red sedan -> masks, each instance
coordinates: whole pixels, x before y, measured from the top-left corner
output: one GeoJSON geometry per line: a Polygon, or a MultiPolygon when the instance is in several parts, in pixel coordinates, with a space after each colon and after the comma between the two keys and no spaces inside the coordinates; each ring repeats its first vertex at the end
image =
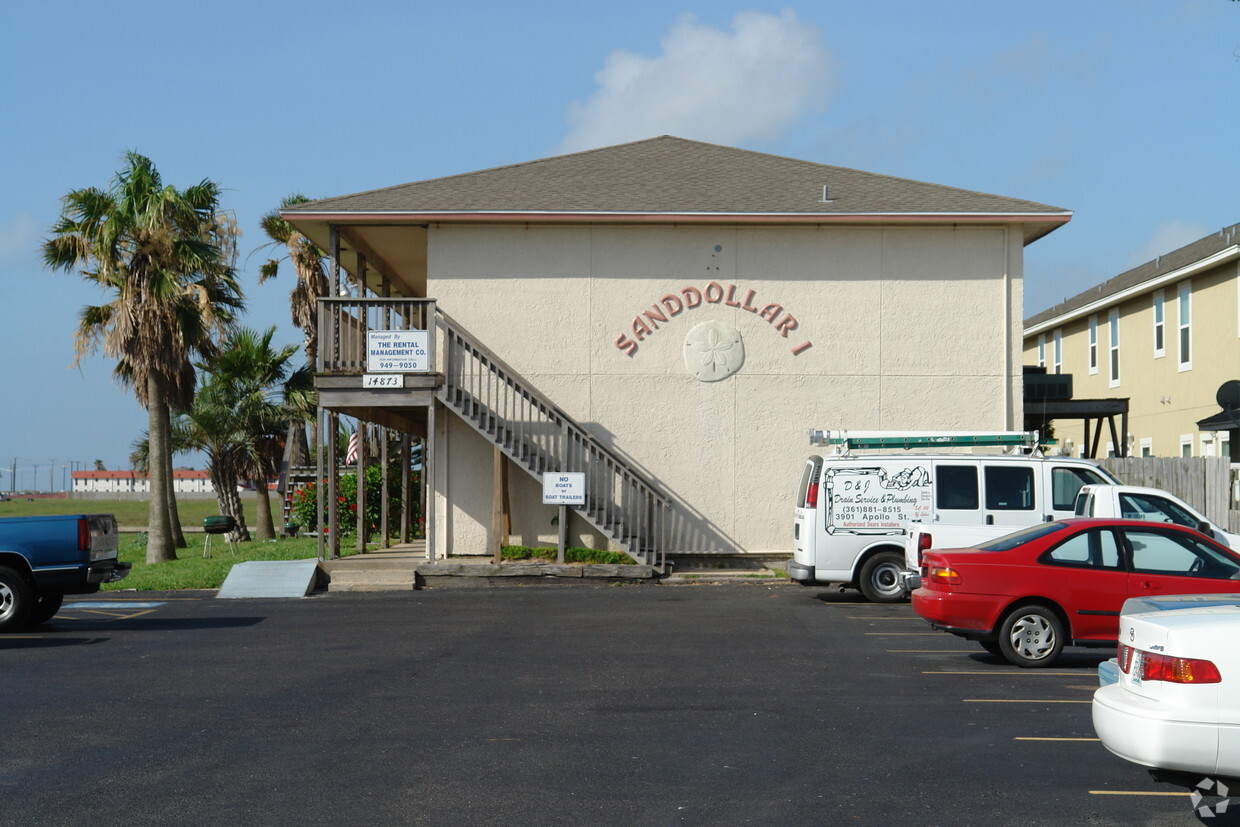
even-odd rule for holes
{"type": "Polygon", "coordinates": [[[1022,667],[1048,666],[1056,660],[1066,644],[1103,646],[1116,644],[1119,612],[1126,598],[1170,594],[1240,592],[1240,556],[1199,532],[1179,525],[1112,519],[1072,519],[1040,524],[969,549],[930,550],[922,556],[920,585],[912,594],[912,608],[933,626],[980,643],[988,651],[1022,667]]]}

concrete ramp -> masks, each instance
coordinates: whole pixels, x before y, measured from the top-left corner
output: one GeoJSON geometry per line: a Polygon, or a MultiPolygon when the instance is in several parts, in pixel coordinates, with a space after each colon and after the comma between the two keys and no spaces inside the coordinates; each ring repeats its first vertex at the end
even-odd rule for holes
{"type": "Polygon", "coordinates": [[[222,598],[263,598],[304,597],[315,588],[317,559],[281,561],[254,561],[239,563],[233,566],[216,597],[222,598]]]}

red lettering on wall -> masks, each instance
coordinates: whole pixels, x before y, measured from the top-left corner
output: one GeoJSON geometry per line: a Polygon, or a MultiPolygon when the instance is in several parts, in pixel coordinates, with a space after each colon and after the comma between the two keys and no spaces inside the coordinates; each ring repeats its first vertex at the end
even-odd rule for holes
{"type": "Polygon", "coordinates": [[[797,328],[798,324],[797,320],[790,314],[786,314],[780,321],[775,324],[775,328],[777,333],[786,338],[789,331],[797,328]]]}
{"type": "MultiPolygon", "coordinates": [[[[663,295],[656,302],[633,318],[631,324],[631,334],[626,332],[616,337],[614,343],[617,348],[632,358],[646,337],[660,329],[660,322],[668,324],[669,320],[686,310],[698,308],[705,303],[716,304],[721,303],[753,313],[773,326],[776,333],[785,338],[789,338],[789,332],[799,328],[798,320],[779,303],[769,303],[762,305],[760,311],[755,303],[756,290],[747,288],[742,299],[737,300],[738,286],[730,282],[726,287],[717,281],[712,281],[700,289],[694,286],[684,286],[677,291],[663,295]]],[[[807,339],[790,350],[795,357],[813,346],[807,339]]]]}
{"type": "Polygon", "coordinates": [[[763,319],[773,324],[775,319],[783,312],[783,307],[778,304],[768,304],[757,314],[763,319]]]}
{"type": "Polygon", "coordinates": [[[625,352],[628,356],[632,357],[638,348],[637,343],[633,341],[623,334],[622,334],[615,339],[615,346],[625,352]]]}

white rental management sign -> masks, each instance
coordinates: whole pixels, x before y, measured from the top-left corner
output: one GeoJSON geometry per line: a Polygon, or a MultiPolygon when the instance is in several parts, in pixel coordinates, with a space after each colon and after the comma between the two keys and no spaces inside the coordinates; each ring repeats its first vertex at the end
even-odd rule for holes
{"type": "Polygon", "coordinates": [[[430,371],[429,356],[429,332],[422,330],[370,330],[367,335],[367,372],[404,373],[424,373],[430,371]]]}

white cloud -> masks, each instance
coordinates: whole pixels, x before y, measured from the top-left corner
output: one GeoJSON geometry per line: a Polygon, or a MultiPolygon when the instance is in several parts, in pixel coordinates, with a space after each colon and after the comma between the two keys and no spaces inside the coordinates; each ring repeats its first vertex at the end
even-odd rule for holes
{"type": "Polygon", "coordinates": [[[1134,267],[1167,254],[1185,245],[1202,238],[1209,234],[1212,228],[1196,223],[1177,220],[1171,220],[1159,223],[1144,244],[1135,250],[1128,258],[1127,267],[1134,267]]]}
{"type": "Polygon", "coordinates": [[[652,57],[621,50],[610,52],[595,79],[600,87],[584,102],[573,102],[568,117],[571,129],[559,149],[570,152],[666,134],[726,144],[770,139],[797,121],[805,112],[823,107],[831,87],[830,57],[823,46],[818,28],[800,21],[790,9],[776,16],[748,10],[733,17],[731,33],[699,22],[692,16],[682,16],[662,39],[662,53],[652,57]]]}
{"type": "Polygon", "coordinates": [[[33,215],[28,212],[20,212],[11,221],[0,223],[0,262],[9,263],[29,260],[35,257],[40,231],[33,215]]]}

